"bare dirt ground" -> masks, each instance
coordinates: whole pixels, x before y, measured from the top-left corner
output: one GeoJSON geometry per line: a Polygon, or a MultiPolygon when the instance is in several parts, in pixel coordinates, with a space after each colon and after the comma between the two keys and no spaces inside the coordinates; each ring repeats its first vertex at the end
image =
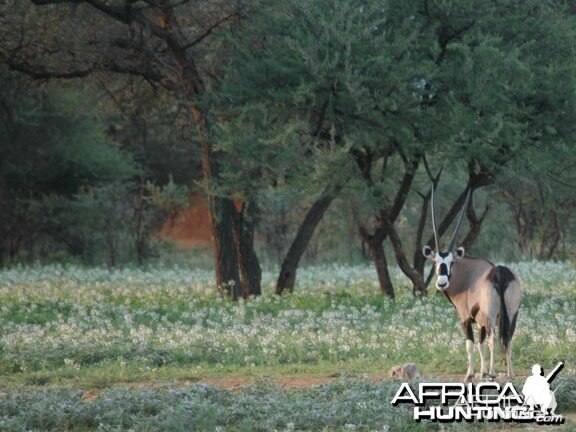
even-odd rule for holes
{"type": "MultiPolygon", "coordinates": [[[[238,390],[245,386],[255,384],[262,379],[277,384],[286,389],[305,389],[335,381],[340,378],[323,376],[311,377],[276,377],[262,376],[260,377],[206,377],[196,381],[181,381],[169,383],[173,385],[184,387],[200,383],[204,383],[227,389],[238,390]]],[[[524,431],[545,432],[576,432],[576,413],[560,413],[565,419],[565,423],[561,425],[508,424],[500,425],[494,425],[493,431],[507,431],[520,429],[524,431]]],[[[463,375],[447,374],[436,374],[432,375],[424,375],[418,378],[419,381],[438,382],[463,382],[463,375]]],[[[100,391],[86,391],[82,396],[83,402],[92,403],[100,397],[100,391]]],[[[126,383],[129,387],[160,387],[161,383],[149,381],[126,383]]],[[[383,375],[357,377],[361,379],[371,379],[377,383],[390,379],[383,375]]],[[[501,383],[506,381],[505,376],[498,376],[495,380],[501,383]]],[[[527,374],[517,374],[516,378],[522,379],[526,378],[527,374]]],[[[487,381],[476,378],[472,382],[487,381]]]]}
{"type": "MultiPolygon", "coordinates": [[[[269,378],[269,380],[276,383],[285,388],[299,388],[304,389],[335,381],[338,378],[328,377],[285,377],[281,378],[269,378]]],[[[258,380],[254,378],[243,378],[227,377],[225,378],[206,378],[199,381],[201,382],[213,385],[218,387],[230,389],[238,389],[244,386],[253,384],[258,380]]],[[[268,376],[263,378],[268,380],[268,376]]]]}
{"type": "MultiPolygon", "coordinates": [[[[323,376],[315,377],[264,377],[262,378],[278,384],[284,388],[299,388],[304,389],[332,382],[340,378],[323,376]]],[[[218,387],[230,389],[238,389],[244,386],[253,384],[257,382],[259,378],[249,377],[209,377],[203,378],[198,382],[210,384],[218,387]]],[[[422,375],[416,380],[431,382],[463,382],[463,376],[454,374],[435,374],[433,375],[422,375]]],[[[377,383],[390,379],[384,375],[373,375],[375,376],[358,377],[364,379],[371,379],[377,383]]],[[[502,383],[507,381],[504,376],[498,376],[495,381],[502,383]]],[[[527,374],[517,374],[516,378],[525,379],[527,374]]],[[[489,380],[485,379],[475,378],[473,381],[475,383],[489,380]]]]}

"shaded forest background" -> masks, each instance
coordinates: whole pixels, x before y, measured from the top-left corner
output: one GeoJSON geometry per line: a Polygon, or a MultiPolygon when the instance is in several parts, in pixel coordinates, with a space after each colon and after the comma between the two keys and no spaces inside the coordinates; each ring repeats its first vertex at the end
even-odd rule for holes
{"type": "Polygon", "coordinates": [[[421,245],[433,245],[429,213],[431,184],[436,185],[439,231],[448,237],[470,189],[473,196],[459,240],[470,253],[507,261],[525,259],[575,259],[576,156],[576,9],[570,1],[354,1],[112,0],[7,0],[0,7],[0,264],[4,266],[41,261],[115,266],[161,262],[215,266],[215,286],[235,298],[260,294],[261,265],[279,266],[277,293],[294,289],[298,265],[325,262],[374,262],[382,292],[395,296],[387,266],[397,264],[411,280],[416,296],[427,292],[421,245]],[[201,198],[209,210],[213,245],[208,249],[182,250],[157,234],[201,198]]]}

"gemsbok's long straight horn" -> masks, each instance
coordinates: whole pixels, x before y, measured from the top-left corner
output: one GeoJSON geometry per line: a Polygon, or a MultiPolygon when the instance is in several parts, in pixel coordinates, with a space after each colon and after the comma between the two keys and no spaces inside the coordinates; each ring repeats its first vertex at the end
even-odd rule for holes
{"type": "Polygon", "coordinates": [[[434,194],[434,190],[435,188],[433,183],[431,190],[431,210],[432,224],[433,228],[436,251],[440,251],[440,237],[439,237],[437,228],[435,215],[434,194]]]}
{"type": "Polygon", "coordinates": [[[458,232],[462,222],[464,216],[467,210],[470,200],[472,191],[472,187],[468,191],[466,199],[461,212],[454,232],[452,236],[448,250],[449,251],[453,251],[455,246],[456,241],[458,232]]]}

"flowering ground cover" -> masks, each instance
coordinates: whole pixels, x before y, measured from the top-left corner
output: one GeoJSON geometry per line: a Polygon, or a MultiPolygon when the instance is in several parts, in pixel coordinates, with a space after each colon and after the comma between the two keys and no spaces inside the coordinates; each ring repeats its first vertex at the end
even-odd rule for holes
{"type": "MultiPolygon", "coordinates": [[[[425,376],[463,375],[466,368],[465,343],[455,311],[443,295],[433,292],[426,298],[412,299],[407,281],[392,270],[399,297],[394,303],[378,294],[375,272],[368,266],[326,266],[303,269],[299,274],[299,285],[294,295],[279,297],[272,294],[275,272],[264,272],[264,296],[234,304],[215,295],[212,272],[184,267],[109,271],[105,269],[49,266],[0,271],[0,430],[186,430],[218,428],[222,430],[411,430],[415,425],[401,409],[389,406],[398,383],[374,382],[370,377],[384,376],[391,365],[414,362],[425,376]],[[289,389],[279,387],[273,379],[283,376],[340,377],[337,381],[313,388],[289,389]],[[251,377],[255,384],[239,390],[222,389],[200,382],[209,377],[251,377]],[[98,395],[86,401],[87,391],[98,395]]],[[[558,392],[559,412],[576,412],[576,389],[574,377],[576,348],[576,270],[568,263],[520,263],[510,265],[522,279],[525,295],[513,344],[514,368],[522,375],[536,362],[549,369],[562,359],[567,366],[558,379],[564,383],[558,392]]],[[[505,370],[501,351],[497,352],[497,370],[505,370]]],[[[423,431],[435,426],[420,425],[423,431]]]]}

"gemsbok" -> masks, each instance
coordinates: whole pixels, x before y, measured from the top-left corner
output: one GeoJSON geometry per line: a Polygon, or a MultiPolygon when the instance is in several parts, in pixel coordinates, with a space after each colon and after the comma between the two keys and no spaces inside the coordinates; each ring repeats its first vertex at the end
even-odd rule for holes
{"type": "Polygon", "coordinates": [[[495,377],[494,361],[495,345],[495,326],[499,326],[499,337],[506,353],[507,373],[509,380],[513,375],[511,356],[511,341],[515,328],[522,297],[522,293],[519,280],[508,267],[495,265],[487,259],[467,256],[463,247],[455,248],[458,232],[470,200],[471,190],[469,191],[448,248],[443,250],[437,229],[434,206],[434,187],[432,187],[431,202],[432,223],[436,250],[427,245],[423,247],[423,256],[435,262],[436,288],[445,294],[456,309],[465,335],[468,360],[467,381],[474,377],[473,355],[474,347],[473,323],[477,324],[479,331],[479,340],[477,346],[480,356],[482,377],[495,377]],[[490,353],[490,363],[488,374],[484,354],[484,340],[488,337],[490,353]]]}

